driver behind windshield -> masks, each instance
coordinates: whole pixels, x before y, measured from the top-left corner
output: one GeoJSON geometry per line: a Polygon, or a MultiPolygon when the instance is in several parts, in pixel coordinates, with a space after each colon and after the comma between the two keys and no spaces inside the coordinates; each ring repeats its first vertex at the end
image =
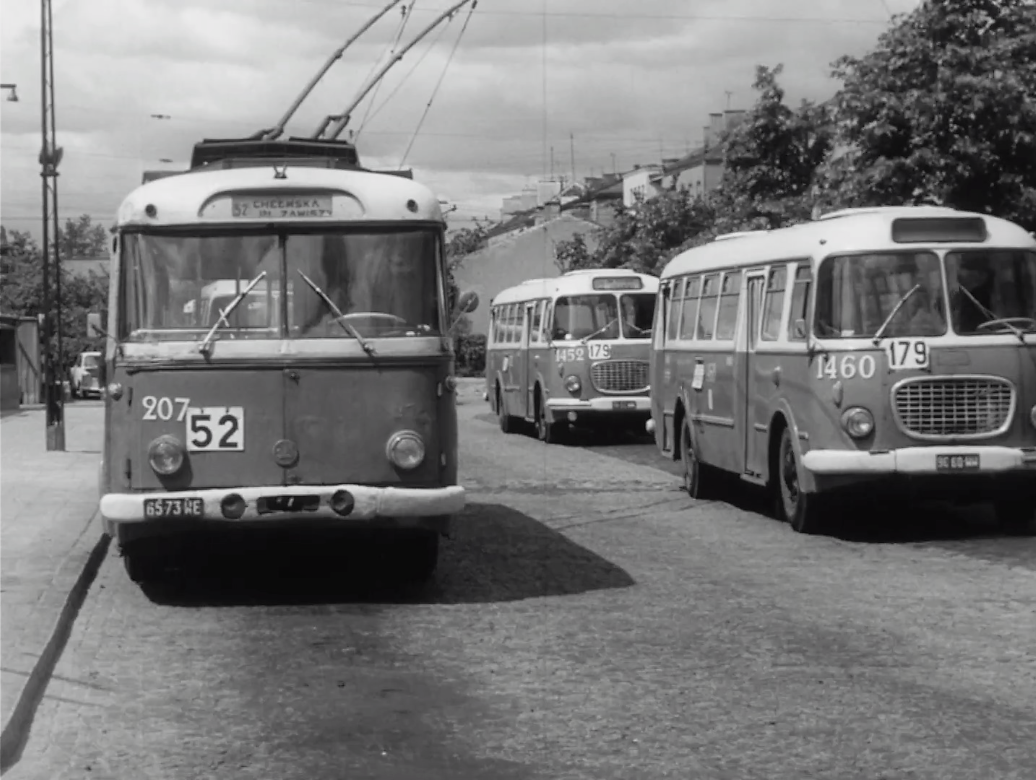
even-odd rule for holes
{"type": "Polygon", "coordinates": [[[993,302],[993,275],[987,265],[982,259],[971,261],[964,260],[958,269],[956,286],[951,292],[950,298],[955,328],[959,333],[975,332],[981,324],[993,318],[990,312],[993,302]]]}

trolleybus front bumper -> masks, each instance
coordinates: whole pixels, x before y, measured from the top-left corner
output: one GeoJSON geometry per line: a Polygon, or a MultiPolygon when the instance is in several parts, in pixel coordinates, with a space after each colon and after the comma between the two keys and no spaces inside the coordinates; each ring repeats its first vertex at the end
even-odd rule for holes
{"type": "Polygon", "coordinates": [[[421,519],[440,518],[459,513],[466,506],[465,489],[461,486],[420,489],[340,484],[336,485],[245,487],[145,493],[109,493],[100,499],[100,512],[105,523],[148,523],[167,520],[188,521],[273,521],[297,518],[355,521],[391,519],[401,526],[409,519],[419,526],[421,519]],[[185,502],[198,498],[203,504],[203,512],[184,513],[185,502]]]}
{"type": "Polygon", "coordinates": [[[550,398],[545,401],[547,409],[556,420],[566,420],[573,422],[584,417],[595,417],[619,415],[650,415],[650,398],[646,396],[606,396],[589,399],[550,398]]]}
{"type": "Polygon", "coordinates": [[[882,475],[887,474],[957,476],[971,473],[988,474],[1011,472],[1033,473],[1036,478],[1036,448],[1018,448],[999,446],[933,445],[872,452],[844,450],[813,450],[805,453],[802,460],[805,468],[817,475],[882,475]]]}

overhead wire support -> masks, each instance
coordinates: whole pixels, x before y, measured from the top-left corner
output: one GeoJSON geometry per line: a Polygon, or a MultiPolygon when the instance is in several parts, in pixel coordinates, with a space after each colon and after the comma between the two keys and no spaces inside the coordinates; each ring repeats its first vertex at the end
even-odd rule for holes
{"type": "MultiPolygon", "coordinates": [[[[412,0],[409,6],[403,6],[403,16],[398,30],[392,43],[388,51],[389,55],[394,54],[405,31],[407,24],[413,13],[417,0],[412,0]]],[[[383,81],[379,81],[368,103],[364,116],[355,134],[357,139],[369,120],[371,110],[379,92],[383,81]]],[[[378,62],[376,61],[367,77],[368,82],[377,68],[378,62]]]]}
{"type": "Polygon", "coordinates": [[[440,15],[409,43],[386,63],[353,101],[341,114],[327,116],[310,138],[316,139],[322,137],[333,140],[337,138],[346,127],[353,112],[366,96],[393,66],[402,59],[408,51],[446,19],[452,17],[454,13],[473,0],[460,0],[440,15]],[[327,129],[334,121],[334,125],[327,129]]]}
{"type": "Polygon", "coordinates": [[[341,59],[347,49],[362,35],[402,0],[390,0],[386,6],[372,17],[352,36],[340,47],[336,49],[294,102],[285,114],[273,128],[262,130],[255,134],[254,139],[274,140],[281,136],[287,123],[337,60],[341,59]]]}
{"type": "Polygon", "coordinates": [[[477,6],[479,0],[473,0],[463,25],[451,50],[443,69],[428,101],[406,148],[399,164],[399,170],[401,170],[427,116],[454,56],[477,6]]]}

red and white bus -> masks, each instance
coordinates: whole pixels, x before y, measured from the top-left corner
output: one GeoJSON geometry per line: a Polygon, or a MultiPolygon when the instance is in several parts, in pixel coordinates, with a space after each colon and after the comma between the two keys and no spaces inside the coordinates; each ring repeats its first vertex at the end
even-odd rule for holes
{"type": "Polygon", "coordinates": [[[499,417],[501,429],[506,433],[514,432],[522,421],[535,423],[538,437],[545,442],[557,442],[573,424],[642,431],[650,412],[648,361],[658,278],[623,269],[573,271],[552,279],[533,279],[502,291],[492,302],[486,366],[486,397],[499,417]]]}
{"type": "Polygon", "coordinates": [[[772,489],[777,509],[798,532],[817,532],[838,510],[828,499],[844,488],[903,488],[911,495],[994,502],[1000,525],[1015,531],[1031,529],[1036,499],[1036,238],[1019,226],[996,217],[933,207],[850,209],[785,229],[737,234],[682,253],[671,261],[662,274],[652,351],[652,419],[648,424],[662,453],[682,462],[686,489],[696,498],[711,490],[720,471],[772,489]]]}

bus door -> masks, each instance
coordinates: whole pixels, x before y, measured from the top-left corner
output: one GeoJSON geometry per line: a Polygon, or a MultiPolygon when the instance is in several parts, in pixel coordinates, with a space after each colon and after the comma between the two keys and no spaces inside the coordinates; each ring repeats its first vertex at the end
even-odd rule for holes
{"type": "Polygon", "coordinates": [[[736,384],[743,384],[743,400],[742,413],[737,415],[742,419],[744,451],[742,466],[743,472],[752,475],[761,476],[766,455],[768,415],[765,378],[759,375],[756,352],[759,337],[765,280],[765,272],[759,271],[746,273],[746,292],[745,343],[741,381],[736,384]]]}
{"type": "Polygon", "coordinates": [[[522,303],[521,308],[522,315],[520,334],[520,341],[514,358],[515,364],[515,375],[519,389],[517,395],[518,408],[513,410],[515,416],[526,418],[534,408],[532,394],[535,383],[533,378],[530,351],[530,334],[534,317],[534,311],[539,304],[539,301],[522,303]]]}
{"type": "MultiPolygon", "coordinates": [[[[671,292],[676,283],[668,281],[661,285],[658,295],[652,333],[652,341],[649,357],[651,413],[656,425],[656,431],[663,426],[663,417],[666,352],[666,330],[671,302],[671,292]]],[[[660,436],[656,432],[656,439],[660,436]]]]}

